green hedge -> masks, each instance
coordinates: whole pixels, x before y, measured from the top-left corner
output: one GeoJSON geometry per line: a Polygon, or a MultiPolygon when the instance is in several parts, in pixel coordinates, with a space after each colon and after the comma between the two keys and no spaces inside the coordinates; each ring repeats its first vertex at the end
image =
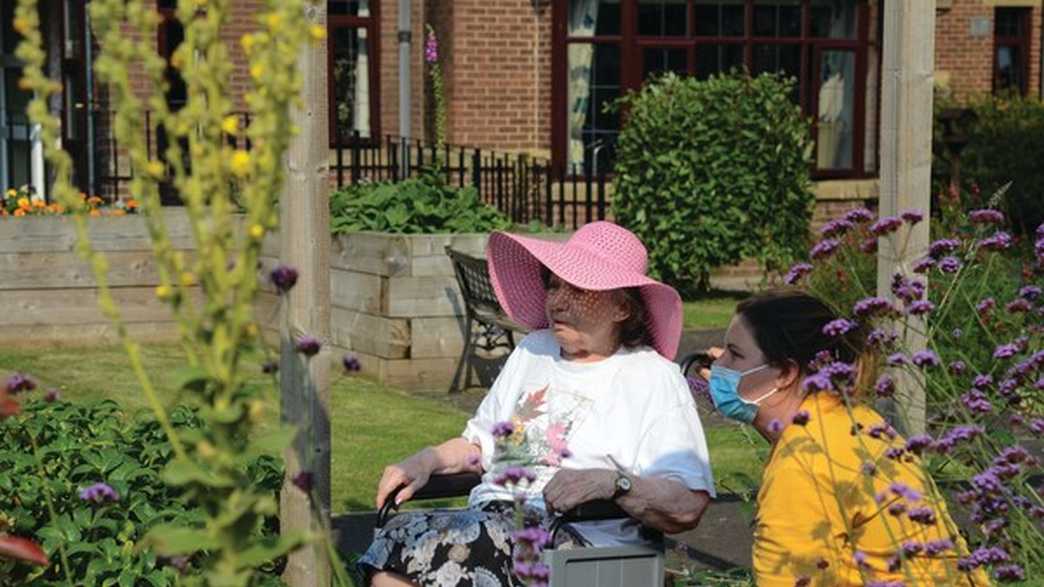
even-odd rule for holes
{"type": "Polygon", "coordinates": [[[650,248],[650,269],[656,276],[684,290],[706,289],[711,269],[754,256],[775,269],[805,251],[814,199],[809,175],[813,145],[808,121],[788,98],[796,81],[772,75],[752,76],[734,72],[702,81],[668,74],[619,102],[629,115],[619,138],[613,204],[615,219],[635,232],[650,248]]]}

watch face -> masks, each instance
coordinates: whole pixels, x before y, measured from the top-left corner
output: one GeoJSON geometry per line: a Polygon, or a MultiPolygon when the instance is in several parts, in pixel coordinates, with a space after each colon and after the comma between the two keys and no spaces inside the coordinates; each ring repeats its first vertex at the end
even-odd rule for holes
{"type": "Polygon", "coordinates": [[[628,477],[620,475],[616,482],[616,487],[618,492],[621,493],[630,492],[632,485],[631,481],[628,477]]]}

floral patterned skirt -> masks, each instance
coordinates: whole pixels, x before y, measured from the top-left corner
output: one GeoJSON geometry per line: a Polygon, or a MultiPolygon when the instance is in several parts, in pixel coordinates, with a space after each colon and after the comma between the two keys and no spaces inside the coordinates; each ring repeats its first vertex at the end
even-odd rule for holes
{"type": "MultiPolygon", "coordinates": [[[[523,584],[512,574],[512,536],[516,529],[515,512],[517,507],[513,502],[493,501],[471,506],[461,510],[399,513],[383,528],[376,530],[373,543],[356,564],[368,583],[373,574],[384,570],[402,576],[424,587],[503,587],[523,584]]],[[[567,527],[563,527],[556,535],[555,548],[567,548],[583,545],[582,539],[567,527]]],[[[542,510],[526,509],[525,516],[547,528],[551,520],[542,510]]]]}

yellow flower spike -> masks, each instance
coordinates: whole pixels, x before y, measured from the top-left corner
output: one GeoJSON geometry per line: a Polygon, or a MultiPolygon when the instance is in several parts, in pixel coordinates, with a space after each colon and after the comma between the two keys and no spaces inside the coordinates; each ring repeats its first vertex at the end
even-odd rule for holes
{"type": "Polygon", "coordinates": [[[314,24],[309,27],[309,32],[312,39],[316,41],[320,41],[326,38],[327,34],[326,28],[322,25],[314,24]]]}
{"type": "Polygon", "coordinates": [[[234,135],[238,132],[239,128],[238,116],[231,115],[225,117],[222,122],[222,129],[225,133],[230,135],[234,135]]]}
{"type": "Polygon", "coordinates": [[[258,63],[250,66],[250,74],[253,79],[260,81],[264,75],[265,71],[263,64],[258,63]]]}
{"type": "Polygon", "coordinates": [[[244,150],[236,150],[230,160],[230,168],[233,174],[239,177],[245,177],[250,173],[252,163],[250,154],[244,150]]]}
{"type": "Polygon", "coordinates": [[[273,32],[278,31],[282,24],[282,17],[277,13],[271,13],[265,17],[265,22],[267,25],[273,32]]]}
{"type": "Polygon", "coordinates": [[[27,19],[22,17],[14,18],[13,25],[14,30],[18,32],[24,36],[29,32],[30,32],[31,24],[27,19]]]}
{"type": "Polygon", "coordinates": [[[255,224],[250,227],[249,232],[250,236],[255,239],[260,239],[264,237],[265,233],[264,227],[259,224],[255,224]]]}
{"type": "Polygon", "coordinates": [[[241,45],[245,52],[249,54],[252,50],[256,41],[256,37],[252,34],[249,33],[242,36],[240,40],[241,45]]]}
{"type": "Polygon", "coordinates": [[[205,440],[201,440],[196,446],[197,452],[202,458],[206,459],[210,459],[217,455],[217,452],[214,446],[209,442],[205,440]]]}
{"type": "Polygon", "coordinates": [[[172,289],[168,286],[164,285],[156,286],[155,293],[156,297],[161,300],[166,300],[170,299],[173,293],[172,289]]]}
{"type": "Polygon", "coordinates": [[[180,277],[181,284],[186,287],[189,287],[195,284],[196,280],[196,276],[191,272],[183,272],[180,277]]]}
{"type": "Polygon", "coordinates": [[[265,411],[263,402],[256,399],[249,402],[248,407],[248,417],[251,422],[257,423],[261,421],[265,411]]]}
{"type": "Polygon", "coordinates": [[[163,163],[157,160],[150,160],[146,166],[146,170],[153,178],[158,179],[162,179],[165,174],[165,167],[163,163]]]}

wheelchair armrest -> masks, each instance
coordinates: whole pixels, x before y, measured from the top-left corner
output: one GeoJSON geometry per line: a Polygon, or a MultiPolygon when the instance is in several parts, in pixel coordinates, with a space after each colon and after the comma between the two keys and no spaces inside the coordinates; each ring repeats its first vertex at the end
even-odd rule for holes
{"type": "Polygon", "coordinates": [[[697,351],[687,355],[680,361],[680,369],[683,376],[688,377],[691,371],[694,367],[697,369],[705,367],[709,367],[713,360],[707,351],[697,351]]]}
{"type": "Polygon", "coordinates": [[[577,522],[598,521],[620,519],[625,519],[631,516],[624,510],[623,510],[614,500],[594,500],[579,505],[561,515],[561,522],[577,522]]]}
{"type": "MultiPolygon", "coordinates": [[[[474,473],[459,473],[444,475],[432,475],[426,485],[417,491],[411,499],[415,500],[422,500],[441,499],[467,496],[472,489],[481,483],[481,476],[474,473]]],[[[383,527],[392,513],[398,509],[395,500],[404,486],[391,491],[383,506],[378,512],[376,523],[377,528],[383,527]]]]}

